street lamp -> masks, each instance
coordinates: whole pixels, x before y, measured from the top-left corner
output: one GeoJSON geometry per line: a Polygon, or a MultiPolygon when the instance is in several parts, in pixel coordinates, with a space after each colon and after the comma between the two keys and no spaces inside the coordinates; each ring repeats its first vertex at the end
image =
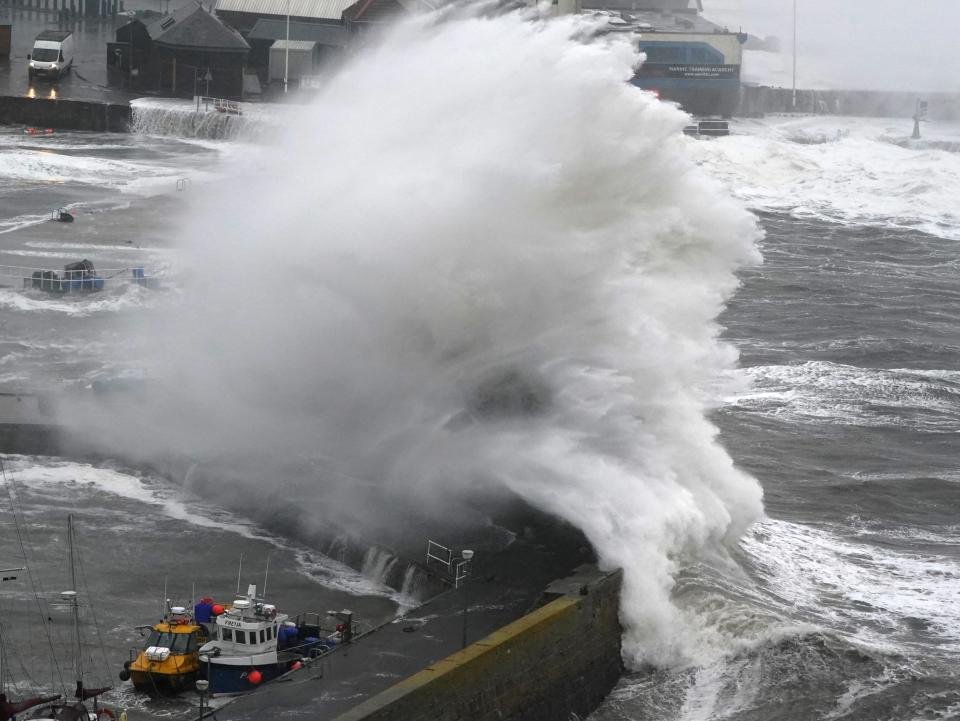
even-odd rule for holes
{"type": "Polygon", "coordinates": [[[284,81],[284,93],[287,93],[288,89],[289,59],[290,27],[290,0],[287,0],[286,7],[286,35],[285,58],[284,81]]]}
{"type": "Polygon", "coordinates": [[[463,603],[462,612],[462,649],[467,646],[468,614],[469,603],[466,584],[468,578],[471,574],[471,563],[474,556],[474,551],[469,549],[462,550],[456,558],[452,549],[429,539],[427,546],[426,560],[428,568],[441,567],[444,572],[440,580],[454,589],[460,589],[463,583],[462,598],[463,603]]]}
{"type": "Polygon", "coordinates": [[[196,689],[199,693],[200,700],[199,715],[200,721],[204,718],[204,695],[209,687],[209,680],[200,679],[195,682],[196,689]]]}
{"type": "MultiPolygon", "coordinates": [[[[468,610],[469,606],[467,588],[468,588],[467,579],[467,570],[465,567],[463,579],[463,598],[462,621],[462,648],[466,648],[467,644],[468,620],[468,610]]],[[[462,562],[469,565],[474,555],[474,550],[464,549],[461,554],[462,562]]]]}

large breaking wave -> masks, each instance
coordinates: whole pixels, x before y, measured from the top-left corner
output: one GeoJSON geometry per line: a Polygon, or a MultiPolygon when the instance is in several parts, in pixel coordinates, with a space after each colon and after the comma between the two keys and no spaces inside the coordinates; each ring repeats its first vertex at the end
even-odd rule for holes
{"type": "Polygon", "coordinates": [[[675,608],[670,597],[675,572],[702,549],[734,540],[761,511],[761,487],[733,466],[705,415],[720,393],[717,378],[737,361],[734,349],[718,341],[715,319],[737,284],[735,270],[758,261],[756,221],[691,162],[683,114],[627,83],[639,58],[627,39],[594,37],[590,20],[577,17],[541,21],[522,12],[495,16],[424,17],[402,24],[347,64],[293,124],[273,154],[235,167],[228,191],[202,196],[182,234],[184,250],[201,270],[179,313],[150,329],[154,368],[164,392],[113,431],[120,443],[147,424],[137,443],[214,455],[255,448],[327,459],[356,477],[379,479],[389,492],[428,495],[507,489],[583,529],[606,567],[624,567],[625,652],[631,660],[669,663],[691,658],[698,643],[698,619],[675,608]]]}

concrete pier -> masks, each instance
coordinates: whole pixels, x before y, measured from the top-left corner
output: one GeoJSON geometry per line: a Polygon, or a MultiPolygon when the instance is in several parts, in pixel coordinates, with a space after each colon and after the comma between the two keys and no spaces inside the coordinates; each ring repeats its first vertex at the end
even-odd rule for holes
{"type": "Polygon", "coordinates": [[[300,715],[319,721],[453,721],[467,718],[477,721],[551,721],[586,716],[597,707],[621,676],[619,606],[620,572],[604,573],[591,566],[581,566],[569,577],[551,584],[541,593],[489,579],[479,579],[467,587],[469,646],[460,649],[464,597],[462,589],[450,592],[275,683],[228,703],[216,712],[221,721],[238,721],[300,715]]]}

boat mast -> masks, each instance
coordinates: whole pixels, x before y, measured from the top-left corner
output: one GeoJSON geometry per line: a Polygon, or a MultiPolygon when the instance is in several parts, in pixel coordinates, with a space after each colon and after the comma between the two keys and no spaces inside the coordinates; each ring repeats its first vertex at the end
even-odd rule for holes
{"type": "Polygon", "coordinates": [[[82,650],[76,577],[74,545],[74,531],[72,514],[68,514],[68,542],[71,588],[68,592],[72,608],[74,623],[74,631],[76,647],[75,658],[75,666],[77,682],[77,694],[82,700],[83,683],[83,669],[82,650]]]}
{"type": "Polygon", "coordinates": [[[270,553],[267,554],[265,574],[263,588],[261,592],[261,598],[266,598],[266,593],[267,583],[269,570],[270,560],[270,553]]]}
{"type": "MultiPolygon", "coordinates": [[[[6,692],[6,649],[4,645],[5,640],[3,634],[3,628],[0,624],[0,691],[6,692]]],[[[0,569],[0,580],[5,581],[16,580],[17,576],[12,574],[25,570],[24,566],[23,567],[10,568],[0,569]]]]}

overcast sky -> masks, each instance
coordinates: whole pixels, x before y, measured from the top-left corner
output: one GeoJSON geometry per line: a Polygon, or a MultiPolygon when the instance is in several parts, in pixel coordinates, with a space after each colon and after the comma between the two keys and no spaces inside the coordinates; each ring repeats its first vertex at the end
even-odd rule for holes
{"type": "MultiPolygon", "coordinates": [[[[798,72],[801,86],[875,89],[960,91],[960,0],[797,0],[799,45],[798,72]]],[[[761,36],[780,36],[788,70],[792,38],[793,0],[703,0],[704,17],[761,36]]],[[[750,55],[745,61],[745,73],[750,74],[750,55]]],[[[759,58],[754,63],[758,66],[771,59],[759,58]]]]}

